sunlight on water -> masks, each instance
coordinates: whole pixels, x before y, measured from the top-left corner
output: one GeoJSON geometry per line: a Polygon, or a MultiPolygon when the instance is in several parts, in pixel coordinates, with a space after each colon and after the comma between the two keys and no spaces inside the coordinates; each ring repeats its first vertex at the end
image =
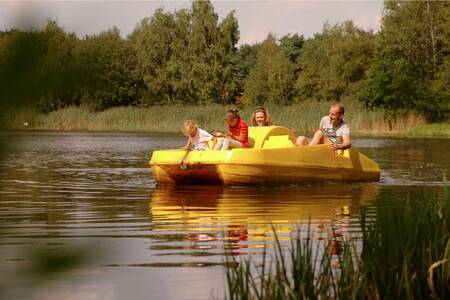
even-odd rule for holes
{"type": "Polygon", "coordinates": [[[308,233],[308,220],[312,220],[310,232],[315,240],[331,237],[341,240],[359,237],[359,214],[361,207],[372,208],[374,201],[381,197],[395,201],[408,194],[419,199],[425,193],[441,193],[442,173],[450,171],[450,157],[443,149],[450,149],[450,140],[368,139],[355,139],[355,146],[380,164],[382,174],[380,183],[324,184],[272,187],[170,186],[156,186],[148,164],[151,151],[183,145],[184,138],[167,135],[113,133],[84,133],[26,132],[2,131],[0,137],[3,146],[0,167],[0,298],[5,299],[113,299],[150,297],[156,299],[206,299],[214,295],[219,298],[223,295],[224,273],[223,254],[260,256],[264,245],[273,245],[275,228],[283,245],[287,245],[291,236],[299,232],[306,237],[308,233]],[[41,259],[47,256],[54,260],[53,265],[41,259]]]}

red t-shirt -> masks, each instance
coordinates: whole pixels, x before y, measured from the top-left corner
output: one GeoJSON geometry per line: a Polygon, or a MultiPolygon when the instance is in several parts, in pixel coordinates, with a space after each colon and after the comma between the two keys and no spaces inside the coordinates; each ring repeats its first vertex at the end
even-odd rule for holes
{"type": "Polygon", "coordinates": [[[241,142],[244,149],[245,148],[249,148],[248,137],[248,126],[246,122],[242,119],[239,119],[238,123],[234,127],[228,126],[228,130],[236,137],[239,137],[241,133],[244,133],[244,141],[241,142]]]}

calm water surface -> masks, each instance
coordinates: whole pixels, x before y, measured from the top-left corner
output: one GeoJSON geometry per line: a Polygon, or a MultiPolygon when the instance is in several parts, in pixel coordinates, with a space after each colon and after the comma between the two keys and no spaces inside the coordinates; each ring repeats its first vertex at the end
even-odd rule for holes
{"type": "Polygon", "coordinates": [[[0,299],[195,299],[222,298],[224,294],[225,274],[223,253],[260,258],[264,244],[273,243],[273,225],[286,246],[290,237],[300,226],[306,233],[306,223],[311,219],[313,236],[326,237],[332,230],[345,238],[357,237],[359,233],[359,212],[362,206],[370,208],[377,199],[384,198],[397,201],[406,197],[421,198],[425,194],[435,193],[439,197],[442,193],[442,172],[450,172],[450,139],[355,139],[354,146],[378,162],[383,170],[380,183],[337,184],[333,183],[297,186],[240,188],[211,186],[156,186],[148,162],[152,150],[178,147],[184,143],[184,138],[167,135],[120,133],[78,133],[1,131],[0,135],[1,151],[0,174],[0,299]],[[45,257],[52,257],[53,264],[46,263],[45,257]],[[68,261],[74,264],[63,265],[68,261]]]}

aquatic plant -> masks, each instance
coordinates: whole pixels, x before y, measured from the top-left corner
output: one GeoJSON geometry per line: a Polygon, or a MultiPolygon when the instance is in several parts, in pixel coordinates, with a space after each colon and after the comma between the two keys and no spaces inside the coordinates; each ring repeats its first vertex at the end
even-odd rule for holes
{"type": "Polygon", "coordinates": [[[438,199],[433,193],[420,201],[412,201],[408,196],[396,202],[379,200],[375,204],[375,208],[362,208],[360,215],[361,237],[343,242],[341,251],[333,251],[333,237],[326,242],[314,240],[310,228],[306,238],[299,233],[292,239],[289,248],[284,250],[277,237],[274,245],[275,253],[269,257],[265,249],[261,265],[256,264],[251,258],[241,259],[238,264],[234,256],[226,256],[227,262],[233,262],[239,267],[227,269],[227,299],[322,299],[326,298],[343,299],[421,299],[429,298],[450,299],[450,197],[446,188],[443,197],[438,199]],[[338,254],[338,263],[333,266],[332,261],[338,254]]]}
{"type": "MultiPolygon", "coordinates": [[[[203,128],[207,130],[218,130],[226,128],[223,119],[225,111],[230,107],[217,104],[209,104],[207,105],[176,105],[154,106],[144,108],[132,107],[116,107],[96,113],[78,107],[70,107],[45,114],[29,108],[22,108],[15,110],[0,112],[0,128],[19,129],[64,130],[119,131],[162,132],[179,132],[183,121],[187,119],[193,119],[203,128]]],[[[360,103],[355,101],[344,103],[346,107],[345,121],[351,126],[353,134],[359,135],[387,136],[392,135],[435,136],[450,136],[450,124],[446,123],[436,124],[426,124],[425,118],[410,111],[394,114],[382,109],[369,110],[360,103]]],[[[314,132],[318,127],[321,117],[328,112],[330,102],[305,101],[291,106],[266,106],[275,124],[289,127],[295,132],[308,135],[314,132]]],[[[244,119],[249,121],[254,108],[249,106],[241,109],[241,115],[244,119]]]]}

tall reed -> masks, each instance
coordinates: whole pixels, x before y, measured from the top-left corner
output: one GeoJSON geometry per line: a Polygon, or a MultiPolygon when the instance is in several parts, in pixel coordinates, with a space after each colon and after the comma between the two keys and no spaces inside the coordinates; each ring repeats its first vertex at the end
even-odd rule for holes
{"type": "MultiPolygon", "coordinates": [[[[264,253],[261,266],[256,265],[251,258],[243,259],[238,263],[238,268],[227,268],[227,299],[409,299],[450,299],[450,198],[446,189],[443,200],[438,200],[433,194],[420,201],[414,201],[407,198],[394,203],[380,199],[376,205],[376,218],[370,217],[367,208],[363,208],[360,221],[363,236],[357,241],[343,243],[342,253],[338,256],[339,264],[338,270],[332,267],[333,252],[327,243],[314,242],[309,232],[306,240],[299,234],[293,239],[289,248],[285,251],[276,237],[275,254],[269,257],[264,253]],[[357,251],[359,245],[363,250],[357,251]]],[[[233,256],[225,256],[229,265],[236,265],[237,261],[233,256]]]]}
{"type": "MultiPolygon", "coordinates": [[[[207,130],[219,130],[225,128],[224,115],[229,106],[214,104],[206,105],[176,105],[156,106],[144,108],[132,107],[117,107],[95,113],[76,107],[71,107],[45,114],[39,113],[31,109],[22,108],[17,110],[0,112],[0,128],[21,129],[58,130],[125,131],[160,132],[179,132],[183,121],[187,119],[193,119],[203,128],[207,130]]],[[[412,112],[401,112],[393,113],[380,109],[368,110],[361,103],[354,101],[345,103],[346,111],[344,119],[350,126],[353,134],[360,135],[374,136],[385,135],[442,136],[450,136],[450,123],[428,125],[423,117],[412,112]]],[[[291,128],[294,132],[305,135],[310,135],[318,128],[321,117],[327,114],[330,103],[313,101],[306,101],[290,106],[282,106],[268,105],[267,108],[275,124],[291,128]]],[[[254,107],[246,107],[241,109],[241,115],[244,119],[249,121],[254,107]]]]}

